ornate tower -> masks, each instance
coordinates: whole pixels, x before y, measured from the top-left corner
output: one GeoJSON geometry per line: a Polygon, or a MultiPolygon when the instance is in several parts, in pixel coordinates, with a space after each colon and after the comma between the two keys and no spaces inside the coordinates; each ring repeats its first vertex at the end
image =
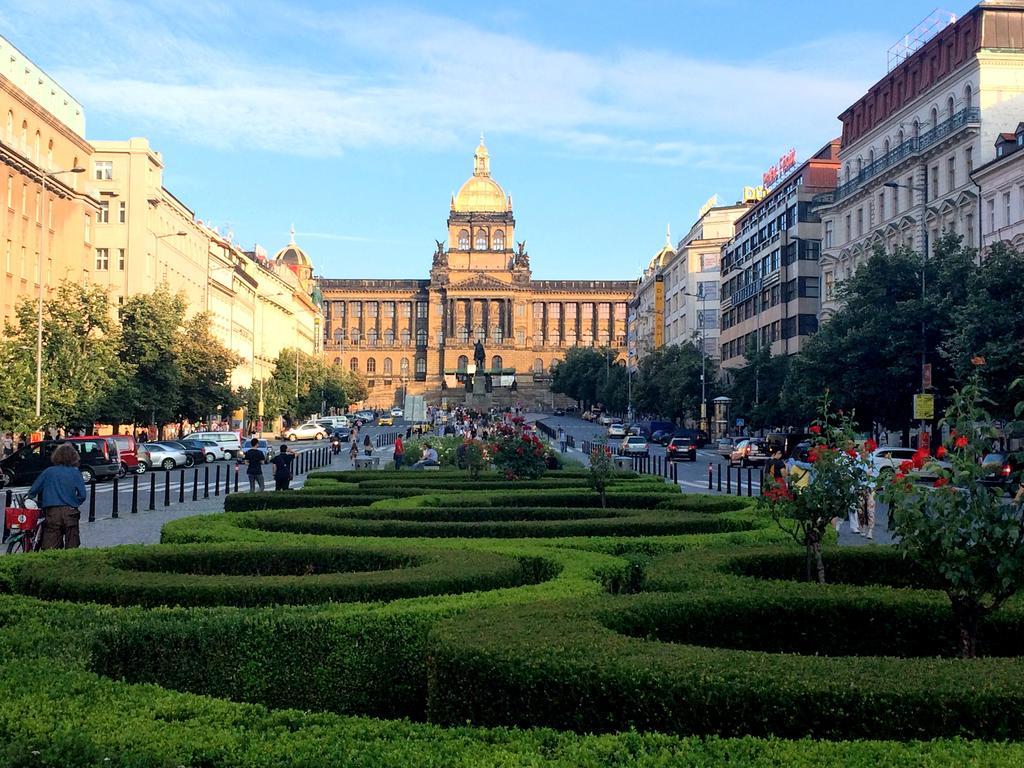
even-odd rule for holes
{"type": "Polygon", "coordinates": [[[512,200],[491,176],[489,153],[482,138],[474,154],[473,174],[462,186],[457,194],[452,197],[448,221],[449,237],[448,266],[454,271],[508,271],[513,254],[515,220],[512,211],[512,200]]]}

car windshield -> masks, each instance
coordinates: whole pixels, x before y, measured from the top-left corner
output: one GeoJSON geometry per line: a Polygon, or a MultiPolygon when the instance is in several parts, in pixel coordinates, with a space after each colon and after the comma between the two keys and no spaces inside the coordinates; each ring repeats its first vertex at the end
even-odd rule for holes
{"type": "Polygon", "coordinates": [[[999,453],[992,453],[984,456],[981,463],[984,465],[995,464],[1001,465],[1006,459],[1006,455],[999,453]]]}
{"type": "Polygon", "coordinates": [[[628,440],[629,443],[634,444],[642,443],[646,442],[644,438],[640,437],[629,437],[628,440]]]}

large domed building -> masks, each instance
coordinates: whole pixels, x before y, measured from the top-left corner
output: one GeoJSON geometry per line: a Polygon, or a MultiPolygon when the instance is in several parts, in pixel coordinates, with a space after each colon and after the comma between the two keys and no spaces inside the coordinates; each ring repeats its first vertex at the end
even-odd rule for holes
{"type": "MultiPolygon", "coordinates": [[[[533,280],[525,241],[516,243],[512,198],[490,174],[490,154],[482,138],[474,154],[473,172],[450,201],[447,244],[437,240],[428,279],[319,279],[325,318],[325,352],[328,362],[359,372],[367,378],[370,405],[383,406],[402,402],[405,394],[425,394],[429,402],[464,402],[477,340],[485,347],[484,371],[491,402],[497,404],[549,402],[548,382],[551,365],[574,346],[626,348],[626,303],[632,298],[632,280],[533,280]]],[[[294,242],[278,253],[277,260],[300,268],[309,261],[294,242]]]]}

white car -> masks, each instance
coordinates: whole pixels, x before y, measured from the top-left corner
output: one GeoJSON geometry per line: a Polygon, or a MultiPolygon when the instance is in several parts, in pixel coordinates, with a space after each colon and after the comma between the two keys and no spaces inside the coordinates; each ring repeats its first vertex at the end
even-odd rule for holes
{"type": "Polygon", "coordinates": [[[639,436],[629,436],[624,438],[620,446],[619,451],[620,455],[629,456],[645,456],[649,455],[649,446],[646,438],[639,436]]]}
{"type": "Polygon", "coordinates": [[[159,443],[146,443],[145,445],[150,453],[153,468],[159,467],[168,471],[175,469],[177,467],[185,467],[187,464],[187,456],[184,450],[173,448],[165,444],[159,443]]]}
{"type": "MultiPolygon", "coordinates": [[[[871,464],[875,474],[884,477],[892,476],[903,462],[912,460],[916,452],[914,448],[890,447],[879,447],[871,453],[870,458],[871,464]]],[[[930,468],[936,466],[942,469],[951,469],[951,465],[947,462],[930,457],[926,460],[924,468],[914,469],[908,474],[919,477],[936,477],[935,470],[930,468]]]]}
{"type": "Polygon", "coordinates": [[[627,432],[626,427],[620,423],[612,423],[608,428],[608,438],[621,438],[626,436],[627,432]]]}
{"type": "Polygon", "coordinates": [[[324,440],[327,430],[319,423],[311,421],[289,429],[283,433],[283,437],[289,441],[294,441],[302,439],[324,440]]]}
{"type": "Polygon", "coordinates": [[[404,418],[404,410],[400,407],[393,407],[390,411],[391,416],[394,418],[404,418]]]}
{"type": "Polygon", "coordinates": [[[194,432],[183,436],[187,439],[210,441],[217,443],[223,454],[222,458],[231,459],[244,453],[239,435],[237,432],[194,432]]]}
{"type": "Polygon", "coordinates": [[[610,426],[614,421],[613,417],[607,414],[602,414],[598,419],[598,423],[604,426],[610,426]]]}

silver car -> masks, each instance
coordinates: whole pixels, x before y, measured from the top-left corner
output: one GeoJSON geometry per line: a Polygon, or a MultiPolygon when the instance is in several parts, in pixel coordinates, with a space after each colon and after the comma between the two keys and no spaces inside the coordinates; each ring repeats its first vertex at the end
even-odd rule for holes
{"type": "Polygon", "coordinates": [[[177,467],[185,467],[187,463],[187,457],[184,450],[173,448],[167,445],[159,443],[146,443],[145,446],[149,451],[151,458],[151,466],[154,468],[159,467],[165,470],[172,470],[177,467]]]}
{"type": "Polygon", "coordinates": [[[316,422],[307,422],[296,427],[292,427],[284,432],[283,437],[290,441],[305,439],[323,440],[326,437],[327,431],[323,426],[316,422]]]}

